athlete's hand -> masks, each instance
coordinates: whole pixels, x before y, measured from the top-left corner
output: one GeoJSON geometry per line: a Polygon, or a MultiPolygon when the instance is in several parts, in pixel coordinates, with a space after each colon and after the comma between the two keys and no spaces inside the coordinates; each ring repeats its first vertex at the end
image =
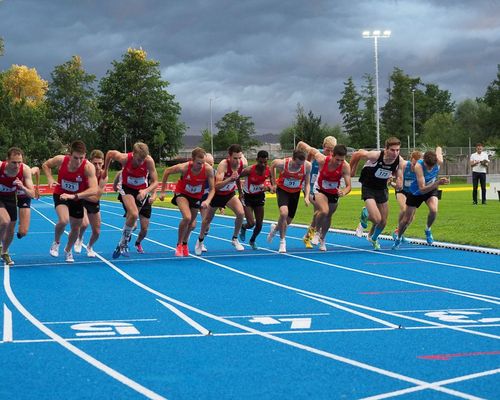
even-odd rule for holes
{"type": "Polygon", "coordinates": [[[162,191],[159,196],[159,200],[161,201],[165,201],[164,200],[166,196],[166,193],[162,191]]]}
{"type": "Polygon", "coordinates": [[[439,179],[438,184],[440,185],[444,185],[449,184],[450,181],[449,180],[447,177],[443,177],[439,179]]]}
{"type": "Polygon", "coordinates": [[[208,208],[208,204],[206,200],[204,201],[200,204],[200,209],[206,209],[208,208]]]}
{"type": "Polygon", "coordinates": [[[53,178],[48,178],[47,183],[48,181],[48,186],[51,190],[52,189],[56,186],[58,185],[58,181],[57,183],[53,178]]]}
{"type": "Polygon", "coordinates": [[[140,189],[136,197],[139,202],[142,202],[147,195],[147,191],[144,189],[140,189]]]}
{"type": "Polygon", "coordinates": [[[309,206],[310,202],[309,196],[305,196],[307,197],[304,197],[304,201],[306,206],[309,206]]]}
{"type": "Polygon", "coordinates": [[[75,195],[74,194],[64,193],[60,195],[60,199],[65,200],[73,200],[75,199],[75,195]]]}
{"type": "Polygon", "coordinates": [[[239,179],[239,173],[236,171],[234,171],[231,176],[231,178],[234,182],[235,181],[239,179]]]}

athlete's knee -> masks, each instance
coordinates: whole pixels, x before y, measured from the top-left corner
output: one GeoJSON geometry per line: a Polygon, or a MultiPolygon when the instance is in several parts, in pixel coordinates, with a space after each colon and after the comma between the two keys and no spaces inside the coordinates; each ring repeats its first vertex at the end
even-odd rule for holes
{"type": "MultiPolygon", "coordinates": [[[[246,225],[246,229],[250,229],[255,228],[253,227],[257,225],[256,224],[252,222],[251,224],[251,222],[247,222],[246,225]]],[[[261,225],[262,227],[262,224],[261,225]]]]}

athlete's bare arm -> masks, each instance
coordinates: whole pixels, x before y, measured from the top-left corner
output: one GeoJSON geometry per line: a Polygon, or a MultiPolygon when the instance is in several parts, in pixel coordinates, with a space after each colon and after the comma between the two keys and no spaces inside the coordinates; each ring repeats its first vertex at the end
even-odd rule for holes
{"type": "Polygon", "coordinates": [[[52,175],[52,169],[55,168],[59,168],[64,160],[65,155],[59,155],[49,159],[42,164],[42,169],[47,178],[48,186],[48,187],[52,189],[57,183],[54,179],[52,175]]]}
{"type": "Polygon", "coordinates": [[[166,195],[166,190],[168,179],[168,178],[171,174],[180,173],[183,175],[186,173],[189,162],[187,162],[183,163],[177,164],[165,169],[163,173],[162,180],[161,192],[159,196],[160,201],[163,201],[166,195]]]}

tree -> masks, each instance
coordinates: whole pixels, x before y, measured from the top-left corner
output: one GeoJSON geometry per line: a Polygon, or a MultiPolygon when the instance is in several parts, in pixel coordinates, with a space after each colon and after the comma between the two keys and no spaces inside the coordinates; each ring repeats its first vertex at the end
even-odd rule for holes
{"type": "Polygon", "coordinates": [[[495,80],[493,80],[487,88],[483,98],[478,100],[480,103],[485,104],[489,109],[488,113],[483,111],[482,125],[482,129],[484,133],[483,140],[491,142],[491,144],[500,145],[500,69],[500,63],[497,66],[497,75],[495,80]]]}
{"type": "Polygon", "coordinates": [[[98,102],[102,117],[102,122],[99,128],[101,145],[104,150],[112,148],[122,148],[125,137],[129,149],[134,142],[141,141],[152,143],[159,138],[160,132],[164,134],[165,139],[158,152],[164,156],[174,156],[182,145],[182,136],[187,128],[180,120],[181,107],[175,100],[174,96],[168,93],[165,88],[170,84],[160,78],[159,62],[152,60],[148,60],[146,52],[141,49],[128,49],[120,61],[112,61],[113,69],[108,71],[106,75],[100,82],[99,86],[100,94],[98,102]]]}
{"type": "Polygon", "coordinates": [[[81,60],[79,56],[73,56],[71,60],[61,65],[57,66],[51,74],[52,80],[47,93],[47,101],[49,108],[49,114],[57,134],[62,143],[70,143],[78,138],[85,141],[89,149],[93,149],[99,146],[97,134],[96,130],[100,121],[97,105],[96,93],[93,86],[96,80],[94,75],[88,74],[83,69],[81,60]]]}
{"type": "Polygon", "coordinates": [[[458,145],[455,140],[456,127],[452,113],[436,113],[424,124],[423,133],[421,139],[421,143],[433,147],[438,146],[456,146],[458,145]]]}
{"type": "Polygon", "coordinates": [[[44,101],[44,97],[48,87],[48,83],[39,76],[35,68],[29,68],[23,65],[12,65],[12,67],[3,73],[3,84],[5,89],[12,97],[14,101],[24,101],[29,105],[34,105],[39,104],[44,101]]]}
{"type": "Polygon", "coordinates": [[[453,113],[455,108],[455,103],[451,99],[451,93],[448,91],[439,89],[438,85],[434,84],[424,84],[425,89],[423,92],[423,96],[419,102],[419,120],[424,123],[436,113],[453,113]]]}
{"type": "Polygon", "coordinates": [[[365,73],[364,78],[366,83],[362,87],[362,98],[364,105],[364,109],[362,112],[362,117],[361,134],[357,143],[353,141],[351,144],[353,147],[360,148],[365,147],[372,148],[376,147],[376,102],[375,89],[372,76],[365,73]]]}
{"type": "MultiPolygon", "coordinates": [[[[232,144],[240,144],[245,150],[257,145],[260,144],[259,141],[251,137],[256,134],[254,123],[249,116],[240,115],[238,110],[233,112],[225,114],[215,125],[219,131],[213,136],[214,151],[222,151],[227,149],[232,144]]],[[[210,133],[207,134],[204,139],[210,139],[210,133]]],[[[208,145],[205,149],[211,149],[208,145]]]]}
{"type": "Polygon", "coordinates": [[[468,99],[458,104],[454,117],[457,128],[457,132],[455,134],[457,145],[462,146],[468,146],[469,138],[473,144],[474,143],[485,141],[485,135],[482,126],[483,116],[489,114],[490,108],[486,104],[470,99],[468,99]]]}
{"type": "Polygon", "coordinates": [[[338,102],[343,121],[343,129],[350,138],[352,143],[357,147],[363,146],[363,137],[362,117],[363,115],[359,108],[359,104],[361,100],[361,96],[357,92],[351,75],[344,84],[344,88],[341,99],[338,102]]]}
{"type": "Polygon", "coordinates": [[[389,99],[382,109],[382,117],[383,123],[387,132],[387,136],[394,136],[403,139],[412,134],[413,119],[412,110],[412,89],[416,87],[420,82],[420,78],[412,78],[407,75],[399,68],[395,68],[390,78],[392,85],[387,91],[389,99]]]}

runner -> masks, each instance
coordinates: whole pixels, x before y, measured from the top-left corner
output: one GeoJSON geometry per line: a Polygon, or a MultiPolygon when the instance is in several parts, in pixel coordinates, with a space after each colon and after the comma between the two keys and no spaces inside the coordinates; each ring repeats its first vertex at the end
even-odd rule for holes
{"type": "Polygon", "coordinates": [[[213,169],[206,161],[206,152],[201,148],[195,148],[192,152],[192,160],[187,162],[175,165],[169,168],[165,169],[162,180],[162,187],[160,196],[160,200],[163,201],[165,196],[166,185],[169,175],[180,172],[181,176],[176,185],[172,203],[178,207],[182,215],[178,230],[178,239],[175,254],[176,257],[189,256],[188,243],[190,232],[196,228],[196,220],[199,209],[207,209],[215,193],[214,184],[214,174],[213,169]],[[208,196],[203,200],[205,188],[208,180],[208,196]]]}
{"type": "Polygon", "coordinates": [[[282,159],[274,159],[271,165],[271,179],[275,184],[273,189],[277,194],[277,198],[280,216],[277,224],[271,224],[270,231],[267,237],[267,241],[271,243],[276,233],[280,232],[280,240],[279,253],[286,253],[286,233],[288,225],[290,225],[295,215],[300,197],[301,187],[305,184],[304,202],[307,207],[310,203],[309,195],[310,193],[310,177],[311,163],[306,160],[306,153],[295,149],[292,156],[282,159]],[[275,178],[276,170],[280,170],[280,175],[278,179],[275,178]]]}
{"type": "MultiPolygon", "coordinates": [[[[122,167],[121,177],[122,181],[119,188],[120,200],[126,210],[126,219],[122,233],[122,236],[113,254],[113,258],[117,258],[121,255],[128,257],[128,244],[139,214],[140,209],[142,217],[149,221],[143,223],[148,225],[151,214],[151,204],[149,201],[149,196],[155,193],[158,183],[158,179],[155,164],[153,159],[149,154],[149,150],[147,144],[140,142],[136,142],[133,147],[133,151],[128,153],[122,153],[116,150],[110,150],[106,153],[103,176],[107,177],[110,164],[113,160],[118,161],[122,167]]],[[[139,253],[144,252],[139,242],[136,246],[139,253]]],[[[141,220],[141,234],[143,231],[142,218],[141,220]]],[[[144,235],[144,237],[147,231],[147,225],[144,235]]]]}
{"type": "MultiPolygon", "coordinates": [[[[20,239],[27,235],[29,229],[31,216],[31,202],[32,198],[28,196],[24,190],[18,188],[16,195],[17,195],[18,219],[19,220],[18,227],[17,238],[20,239]]],[[[35,176],[35,194],[34,198],[39,200],[40,196],[39,190],[40,174],[40,169],[37,167],[32,167],[30,170],[32,177],[35,176]]]]}
{"type": "Polygon", "coordinates": [[[100,200],[101,197],[104,192],[107,181],[107,175],[105,178],[103,175],[104,155],[102,151],[98,150],[93,150],[90,155],[90,161],[95,167],[98,184],[98,190],[97,194],[83,201],[84,209],[84,217],[79,232],[78,238],[74,245],[74,251],[77,253],[81,253],[84,234],[89,224],[91,225],[92,233],[87,246],[87,256],[93,258],[97,256],[93,248],[94,244],[98,239],[100,235],[101,225],[100,200]]]}
{"type": "Polygon", "coordinates": [[[362,198],[365,203],[365,207],[362,212],[360,222],[363,227],[367,226],[368,219],[373,223],[372,231],[368,236],[368,240],[372,243],[374,250],[380,250],[380,245],[378,241],[378,237],[385,227],[387,222],[388,210],[388,193],[387,180],[396,173],[397,179],[396,189],[402,188],[402,170],[399,165],[403,165],[404,161],[400,155],[400,140],[396,138],[392,137],[385,141],[385,149],[380,151],[376,150],[371,151],[359,150],[353,154],[350,164],[351,168],[351,176],[355,175],[358,163],[362,159],[367,160],[362,170],[361,175],[359,180],[362,185],[362,198]]]}
{"type": "Polygon", "coordinates": [[[96,194],[98,190],[94,166],[86,160],[86,146],[82,141],[78,140],[72,143],[70,147],[70,155],[58,155],[48,160],[42,165],[42,169],[47,177],[48,187],[54,189],[53,199],[58,219],[55,229],[55,233],[54,240],[49,251],[51,256],[55,257],[59,257],[59,251],[60,239],[67,224],[70,223],[71,229],[68,238],[67,244],[64,250],[65,254],[65,261],[69,263],[74,262],[72,248],[78,237],[79,230],[81,226],[84,213],[83,200],[90,198],[96,194]],[[53,168],[58,168],[58,180],[56,183],[51,173],[53,168]]]}
{"type": "MultiPolygon", "coordinates": [[[[392,235],[395,240],[398,235],[398,228],[399,224],[402,219],[406,209],[406,201],[411,184],[416,178],[414,170],[415,165],[418,160],[422,158],[422,153],[419,151],[413,151],[410,156],[410,160],[406,161],[402,166],[403,172],[403,186],[401,190],[396,190],[396,183],[394,179],[390,179],[389,185],[395,188],[395,192],[396,198],[398,202],[400,210],[398,218],[398,224],[395,230],[392,235]]],[[[402,236],[401,240],[404,244],[407,242],[406,237],[402,236]]]]}
{"type": "Polygon", "coordinates": [[[427,204],[429,210],[425,232],[426,240],[428,244],[432,244],[434,240],[431,230],[432,225],[437,217],[438,207],[438,186],[450,183],[447,177],[438,178],[440,168],[443,162],[442,149],[438,146],[435,151],[426,151],[423,157],[423,160],[419,160],[415,166],[415,171],[416,179],[411,183],[406,201],[406,210],[402,219],[399,224],[399,232],[392,249],[398,249],[401,243],[403,235],[413,219],[417,208],[424,202],[427,204]]]}
{"type": "Polygon", "coordinates": [[[257,237],[261,231],[264,217],[265,192],[271,190],[275,183],[271,180],[271,186],[265,186],[265,182],[270,178],[270,169],[267,165],[269,155],[267,151],[262,150],[257,153],[257,163],[243,170],[240,177],[246,177],[243,186],[243,201],[246,223],[242,225],[239,237],[243,243],[246,239],[246,230],[254,227],[249,243],[253,250],[257,250],[258,248],[255,242],[257,237]]]}
{"type": "Polygon", "coordinates": [[[215,195],[211,201],[207,214],[203,220],[200,234],[195,246],[195,254],[199,256],[203,250],[203,241],[205,237],[205,233],[208,229],[217,209],[221,208],[229,207],[235,215],[234,229],[231,242],[237,251],[241,251],[245,250],[238,240],[238,235],[243,221],[244,215],[243,206],[239,198],[235,196],[236,188],[241,195],[241,185],[239,176],[243,169],[247,166],[247,162],[243,155],[241,146],[238,144],[233,144],[228,149],[228,156],[218,166],[215,178],[215,195]]]}
{"type": "MultiPolygon", "coordinates": [[[[316,219],[318,212],[318,207],[313,194],[313,190],[319,171],[319,166],[317,161],[311,153],[307,153],[307,157],[308,161],[311,161],[310,195],[310,201],[314,208],[313,218],[303,239],[307,249],[308,248],[312,248],[319,243],[320,235],[316,221],[316,219]]],[[[325,156],[333,155],[333,150],[337,143],[336,137],[328,136],[323,139],[323,146],[322,150],[318,150],[325,156]]]]}
{"type": "MultiPolygon", "coordinates": [[[[325,240],[326,235],[330,228],[331,224],[331,219],[337,208],[339,198],[347,195],[351,190],[350,166],[345,160],[347,153],[347,149],[343,144],[336,145],[333,149],[333,155],[326,156],[319,151],[303,142],[299,142],[297,148],[313,156],[319,167],[319,174],[317,179],[313,188],[313,192],[311,196],[316,204],[315,220],[320,233],[319,244],[319,251],[327,251],[325,240]],[[345,188],[339,190],[342,177],[345,183],[345,188]]],[[[306,248],[312,248],[310,242],[311,238],[310,234],[306,234],[306,248]]]]}
{"type": "Polygon", "coordinates": [[[0,162],[0,238],[2,239],[0,245],[0,252],[4,265],[15,265],[9,254],[9,247],[12,242],[14,235],[15,226],[17,219],[16,194],[16,190],[22,190],[28,197],[33,198],[35,195],[31,174],[30,167],[23,163],[23,154],[22,150],[16,147],[10,147],[7,152],[7,160],[0,162]]]}

